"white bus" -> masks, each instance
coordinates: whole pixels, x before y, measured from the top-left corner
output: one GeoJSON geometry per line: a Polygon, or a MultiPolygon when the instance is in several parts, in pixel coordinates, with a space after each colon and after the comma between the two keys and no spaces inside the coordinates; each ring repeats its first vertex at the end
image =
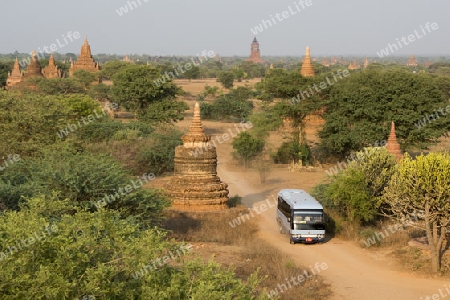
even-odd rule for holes
{"type": "Polygon", "coordinates": [[[312,243],[323,242],[325,237],[325,218],[322,205],[314,198],[305,191],[297,189],[283,189],[278,194],[277,217],[277,222],[281,233],[288,233],[290,237],[290,244],[301,243],[312,243]]]}

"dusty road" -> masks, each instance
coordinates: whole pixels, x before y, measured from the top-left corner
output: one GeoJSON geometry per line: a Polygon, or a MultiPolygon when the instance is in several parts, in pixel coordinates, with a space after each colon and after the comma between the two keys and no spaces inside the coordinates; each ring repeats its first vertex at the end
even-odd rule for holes
{"type": "MultiPolygon", "coordinates": [[[[432,299],[433,294],[439,294],[439,288],[444,294],[434,299],[444,299],[448,294],[445,289],[450,286],[450,280],[422,278],[405,272],[395,271],[386,261],[378,260],[366,250],[352,243],[334,238],[323,244],[313,245],[289,245],[288,236],[279,234],[275,218],[276,208],[274,207],[260,214],[260,230],[261,239],[290,255],[298,264],[308,268],[318,262],[327,264],[329,268],[320,273],[331,286],[333,294],[329,299],[355,299],[368,300],[391,299],[400,300],[423,299],[432,299]]],[[[230,195],[239,195],[244,198],[243,203],[248,206],[259,206],[267,200],[274,204],[274,197],[280,188],[301,188],[308,191],[314,185],[324,176],[324,172],[316,173],[290,173],[284,170],[274,169],[270,176],[267,184],[259,184],[256,172],[245,172],[233,163],[230,153],[232,149],[230,144],[231,140],[217,146],[218,160],[218,173],[222,180],[229,184],[230,195]]],[[[204,122],[207,128],[211,128],[216,135],[226,131],[231,125],[204,122]]]]}

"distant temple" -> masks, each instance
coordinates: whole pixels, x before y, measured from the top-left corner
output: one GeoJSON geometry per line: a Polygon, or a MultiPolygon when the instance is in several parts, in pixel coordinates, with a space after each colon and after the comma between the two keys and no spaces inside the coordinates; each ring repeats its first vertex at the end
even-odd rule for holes
{"type": "Polygon", "coordinates": [[[414,67],[418,65],[416,58],[415,59],[414,55],[411,55],[411,56],[408,61],[407,64],[407,66],[414,67]]]}
{"type": "Polygon", "coordinates": [[[23,80],[27,80],[28,79],[38,77],[43,77],[42,70],[41,66],[37,58],[36,51],[33,51],[30,63],[28,64],[26,72],[24,73],[23,80]]]}
{"type": "Polygon", "coordinates": [[[397,142],[395,130],[395,125],[393,121],[391,124],[391,129],[389,137],[386,145],[386,149],[387,149],[389,153],[395,156],[397,161],[399,161],[401,160],[403,156],[402,152],[400,148],[400,144],[397,142]]]}
{"type": "Polygon", "coordinates": [[[53,54],[53,52],[50,56],[48,66],[43,69],[42,72],[43,76],[46,78],[61,78],[62,76],[61,70],[56,66],[53,54]]]}
{"type": "Polygon", "coordinates": [[[23,76],[22,71],[21,73],[19,62],[17,56],[12,71],[8,73],[8,77],[6,83],[7,90],[13,86],[18,83],[22,80],[23,76]]]}
{"type": "Polygon", "coordinates": [[[313,77],[315,76],[315,72],[313,66],[311,62],[310,52],[310,48],[308,47],[306,47],[306,53],[302,63],[301,70],[300,72],[302,76],[307,77],[313,77]]]}
{"type": "Polygon", "coordinates": [[[364,66],[363,64],[364,68],[367,68],[369,65],[369,61],[367,57],[366,57],[364,62],[364,66]]]}
{"type": "Polygon", "coordinates": [[[84,43],[81,49],[81,53],[79,57],[78,56],[77,61],[72,63],[69,72],[70,76],[72,76],[74,71],[79,70],[84,70],[92,72],[95,72],[100,70],[100,65],[94,61],[94,59],[92,56],[90,46],[87,40],[87,38],[85,38],[84,43]]]}
{"type": "Polygon", "coordinates": [[[217,159],[216,148],[211,142],[211,137],[205,134],[200,117],[200,108],[197,101],[195,105],[193,119],[188,133],[182,137],[183,145],[175,147],[174,170],[174,175],[170,182],[166,188],[172,203],[172,209],[180,211],[213,211],[228,209],[228,185],[220,180],[217,174],[217,159]]]}
{"type": "Polygon", "coordinates": [[[360,65],[357,64],[355,59],[352,63],[351,61],[348,67],[349,70],[353,70],[360,69],[360,65]]]}
{"type": "Polygon", "coordinates": [[[322,61],[322,65],[326,67],[329,67],[330,65],[328,62],[327,58],[325,56],[322,61]]]}
{"type": "Polygon", "coordinates": [[[122,61],[129,62],[130,62],[130,59],[128,53],[122,60],[122,61]]]}
{"type": "Polygon", "coordinates": [[[339,60],[335,57],[337,56],[333,56],[333,59],[332,57],[330,65],[335,65],[338,61],[339,60]]]}
{"type": "Polygon", "coordinates": [[[246,60],[256,63],[263,63],[263,61],[260,56],[260,51],[259,44],[256,38],[257,37],[255,37],[251,44],[251,52],[250,57],[246,60]]]}

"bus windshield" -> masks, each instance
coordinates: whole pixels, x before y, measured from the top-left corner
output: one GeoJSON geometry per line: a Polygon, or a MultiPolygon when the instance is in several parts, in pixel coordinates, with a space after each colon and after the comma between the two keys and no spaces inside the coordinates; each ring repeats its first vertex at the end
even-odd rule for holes
{"type": "Polygon", "coordinates": [[[293,230],[324,230],[323,217],[323,212],[305,212],[307,211],[302,212],[296,211],[298,212],[294,212],[293,219],[293,230]]]}

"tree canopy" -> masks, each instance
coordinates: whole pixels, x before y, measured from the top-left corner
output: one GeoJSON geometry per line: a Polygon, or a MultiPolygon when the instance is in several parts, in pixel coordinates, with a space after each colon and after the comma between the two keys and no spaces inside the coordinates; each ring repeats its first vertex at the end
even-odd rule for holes
{"type": "Polygon", "coordinates": [[[326,122],[323,128],[319,133],[322,148],[331,153],[342,155],[348,154],[351,150],[358,150],[373,143],[378,140],[384,140],[388,137],[391,121],[395,122],[398,141],[404,149],[414,146],[423,147],[435,141],[450,129],[450,118],[439,118],[431,122],[426,122],[425,126],[417,126],[418,122],[425,120],[427,115],[435,114],[435,110],[443,109],[449,104],[443,96],[442,92],[430,76],[426,74],[416,74],[402,70],[379,70],[373,69],[355,73],[335,84],[331,90],[330,99],[325,103],[326,107],[323,117],[326,122]]]}
{"type": "Polygon", "coordinates": [[[124,69],[117,73],[113,78],[112,94],[115,101],[125,108],[134,111],[143,111],[152,103],[166,99],[174,99],[181,91],[172,81],[162,77],[159,69],[149,66],[133,66],[124,69]],[[161,78],[165,80],[158,85],[154,82],[161,78]]]}
{"type": "Polygon", "coordinates": [[[388,216],[402,222],[411,218],[423,220],[423,224],[419,222],[413,224],[425,229],[431,253],[432,271],[437,272],[440,270],[442,257],[444,251],[444,242],[447,231],[450,229],[450,154],[446,153],[431,153],[427,155],[421,155],[413,159],[407,153],[401,162],[398,170],[392,177],[382,197],[383,203],[388,205],[386,211],[388,216]]]}

